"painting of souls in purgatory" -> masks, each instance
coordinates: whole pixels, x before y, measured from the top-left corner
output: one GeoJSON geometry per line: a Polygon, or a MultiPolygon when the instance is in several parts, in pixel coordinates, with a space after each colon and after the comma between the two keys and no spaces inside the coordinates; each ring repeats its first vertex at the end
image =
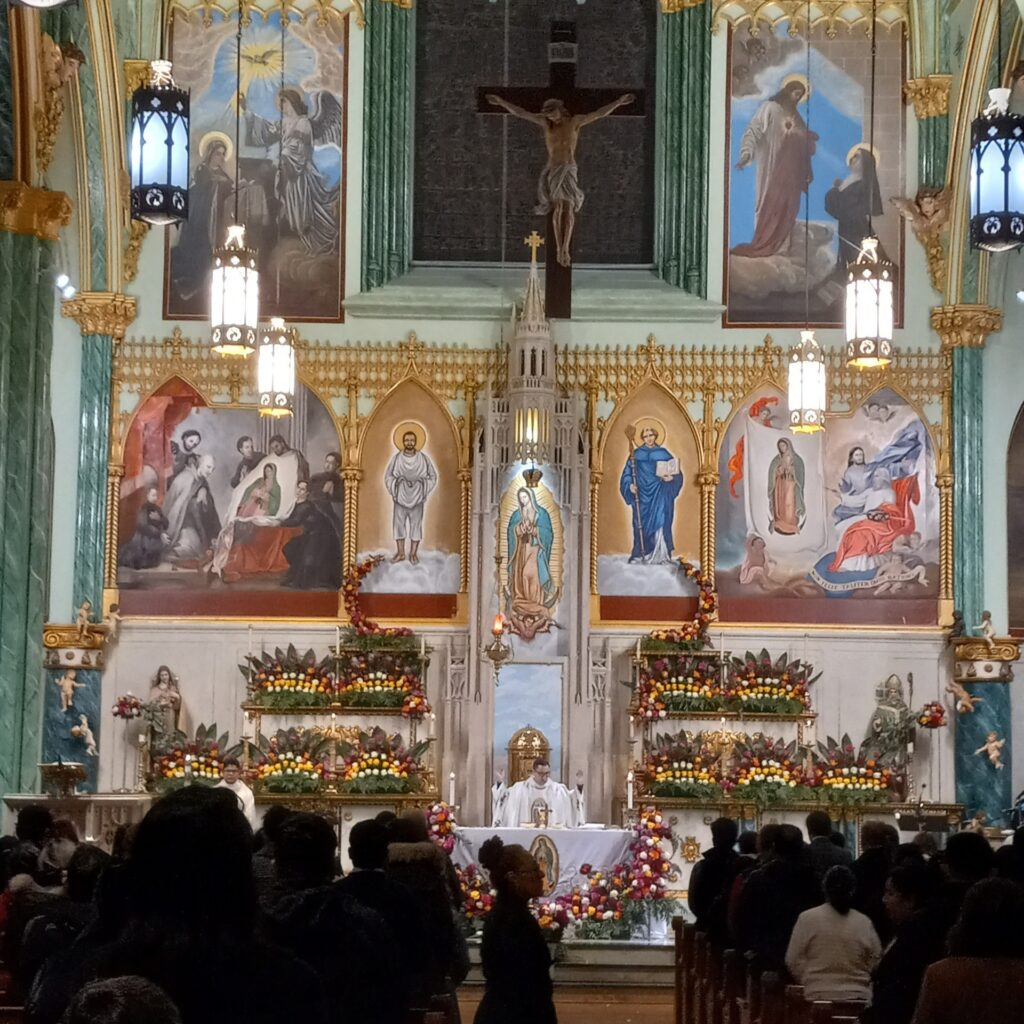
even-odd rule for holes
{"type": "Polygon", "coordinates": [[[809,56],[803,25],[792,36],[785,20],[773,28],[762,24],[755,36],[745,24],[730,35],[725,285],[726,325],[810,323],[841,327],[847,267],[857,259],[863,239],[872,231],[880,240],[879,253],[902,266],[902,230],[899,212],[888,200],[904,195],[903,80],[903,37],[901,28],[878,29],[873,133],[871,120],[870,39],[862,27],[839,27],[831,39],[823,26],[812,31],[809,56]]]}
{"type": "Polygon", "coordinates": [[[167,232],[165,317],[175,319],[207,316],[212,251],[224,242],[227,226],[235,222],[236,207],[249,246],[258,250],[261,313],[296,320],[341,320],[344,134],[347,72],[347,17],[327,9],[314,18],[289,17],[283,34],[280,9],[264,15],[253,8],[242,29],[240,90],[236,88],[237,15],[226,16],[219,11],[175,13],[171,30],[176,83],[191,92],[189,220],[167,232]],[[236,110],[241,119],[236,143],[236,110]]]}
{"type": "Polygon", "coordinates": [[[831,417],[826,433],[793,435],[788,429],[788,412],[783,395],[766,388],[742,404],[728,426],[722,448],[717,499],[717,579],[724,615],[737,621],[792,621],[877,624],[891,623],[932,624],[937,616],[939,548],[939,514],[934,455],[930,435],[918,412],[894,391],[882,388],[847,416],[831,417]]]}
{"type": "Polygon", "coordinates": [[[338,435],[331,413],[302,385],[297,391],[295,416],[284,420],[261,418],[255,409],[213,409],[185,383],[174,378],[143,402],[133,418],[125,446],[125,475],[122,481],[119,522],[118,577],[122,612],[144,614],[335,614],[341,575],[344,498],[338,435]]]}

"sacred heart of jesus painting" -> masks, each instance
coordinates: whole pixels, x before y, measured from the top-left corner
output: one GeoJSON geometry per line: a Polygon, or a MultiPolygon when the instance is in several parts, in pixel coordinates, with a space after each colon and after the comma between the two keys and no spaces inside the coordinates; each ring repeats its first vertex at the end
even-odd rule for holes
{"type": "MultiPolygon", "coordinates": [[[[879,252],[902,268],[903,253],[901,217],[889,199],[904,195],[905,150],[903,124],[904,39],[901,28],[878,28],[873,105],[871,87],[871,38],[862,28],[839,28],[831,39],[823,27],[812,30],[809,49],[805,29],[791,35],[788,21],[771,28],[763,24],[754,36],[747,25],[730,33],[726,166],[727,170],[727,207],[724,269],[726,326],[806,323],[837,327],[843,324],[844,290],[848,265],[857,258],[863,239],[872,231],[880,240],[879,252]]],[[[903,320],[901,298],[896,321],[903,320]]]]}
{"type": "Polygon", "coordinates": [[[319,17],[288,17],[283,27],[279,9],[264,16],[254,7],[243,24],[240,49],[237,40],[238,15],[226,16],[219,11],[175,13],[172,24],[172,53],[176,83],[191,92],[189,219],[166,232],[165,319],[187,319],[208,317],[210,272],[213,250],[224,243],[227,225],[244,224],[246,243],[257,250],[261,314],[297,321],[339,321],[342,317],[344,194],[344,146],[347,93],[347,17],[325,8],[319,17]]]}

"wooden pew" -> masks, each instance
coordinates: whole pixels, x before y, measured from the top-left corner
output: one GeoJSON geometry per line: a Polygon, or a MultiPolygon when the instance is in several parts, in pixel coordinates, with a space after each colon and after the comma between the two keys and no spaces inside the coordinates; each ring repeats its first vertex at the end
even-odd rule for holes
{"type": "Polygon", "coordinates": [[[695,1024],[695,990],[697,975],[696,952],[696,926],[692,923],[683,923],[681,934],[681,947],[679,951],[679,969],[680,973],[679,996],[679,1024],[695,1024]]]}
{"type": "Polygon", "coordinates": [[[810,1024],[810,1005],[805,999],[803,986],[791,984],[785,987],[785,1024],[810,1024]]]}
{"type": "Polygon", "coordinates": [[[684,977],[686,961],[686,951],[684,943],[689,939],[692,944],[692,930],[688,936],[684,928],[684,923],[681,916],[673,916],[671,923],[674,936],[673,965],[674,1000],[673,1005],[673,1024],[683,1024],[684,1004],[684,977]]]}
{"type": "Polygon", "coordinates": [[[815,1001],[810,1004],[810,1024],[845,1024],[858,1021],[867,1004],[859,1001],[815,1001]]]}
{"type": "Polygon", "coordinates": [[[783,981],[778,973],[774,971],[765,971],[761,976],[761,988],[760,1024],[784,1024],[785,997],[783,981]]]}
{"type": "Polygon", "coordinates": [[[739,1024],[755,1024],[759,1020],[761,1003],[760,972],[757,968],[756,960],[753,954],[747,952],[741,961],[743,970],[744,981],[741,996],[736,999],[736,1012],[739,1024]]]}
{"type": "Polygon", "coordinates": [[[722,981],[723,977],[722,962],[722,953],[709,940],[707,947],[707,972],[705,988],[705,1016],[706,1024],[722,1024],[723,1013],[722,1000],[722,981]]]}
{"type": "Polygon", "coordinates": [[[740,1024],[738,1012],[738,1002],[745,994],[745,962],[737,950],[727,948],[722,955],[722,972],[720,1024],[740,1024]]]}
{"type": "Polygon", "coordinates": [[[708,1016],[708,1008],[710,988],[711,960],[711,948],[710,941],[706,933],[697,932],[695,939],[695,955],[694,1014],[692,1020],[685,1024],[710,1024],[708,1016]]]}

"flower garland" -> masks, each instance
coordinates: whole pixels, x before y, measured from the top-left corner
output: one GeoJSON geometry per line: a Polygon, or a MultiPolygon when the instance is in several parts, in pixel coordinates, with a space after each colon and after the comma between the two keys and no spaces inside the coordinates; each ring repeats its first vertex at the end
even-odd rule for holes
{"type": "Polygon", "coordinates": [[[405,627],[383,627],[366,616],[361,607],[359,597],[362,581],[373,569],[384,561],[384,556],[377,555],[352,565],[346,575],[342,588],[343,602],[353,630],[358,637],[366,637],[370,636],[392,638],[413,636],[412,630],[405,627]]]}
{"type": "Polygon", "coordinates": [[[421,719],[432,711],[425,695],[419,661],[406,653],[374,652],[345,652],[339,655],[339,681],[336,698],[343,706],[353,708],[401,708],[403,717],[421,719]]]}
{"type": "Polygon", "coordinates": [[[714,663],[704,659],[663,657],[655,659],[650,665],[641,667],[637,706],[634,716],[639,719],[653,720],[667,717],[668,713],[675,711],[711,711],[723,709],[719,682],[720,671],[714,663]]]}
{"type": "Polygon", "coordinates": [[[857,751],[847,733],[838,741],[830,737],[818,745],[818,757],[812,762],[813,785],[820,787],[826,800],[843,803],[892,800],[898,795],[897,789],[902,779],[898,771],[863,746],[857,751]]]}
{"type": "Polygon", "coordinates": [[[117,697],[115,704],[112,707],[112,711],[113,717],[128,720],[142,717],[144,713],[144,709],[142,701],[137,697],[130,693],[117,697]]]}
{"type": "Polygon", "coordinates": [[[446,802],[437,802],[425,811],[428,830],[431,841],[442,848],[447,854],[451,854],[455,845],[455,838],[456,821],[453,809],[446,802]]]}
{"type": "Polygon", "coordinates": [[[255,777],[258,784],[268,792],[281,793],[306,793],[317,792],[321,787],[325,773],[324,763],[313,761],[308,751],[295,752],[291,750],[280,751],[274,750],[260,758],[255,770],[255,777]]]}
{"type": "Polygon", "coordinates": [[[933,701],[926,704],[918,713],[916,720],[918,725],[927,729],[935,729],[947,726],[946,711],[945,707],[941,702],[933,701]]]}
{"type": "Polygon", "coordinates": [[[330,703],[334,688],[334,680],[329,668],[327,658],[317,664],[316,659],[299,661],[297,657],[281,656],[281,651],[276,651],[272,660],[267,656],[248,656],[249,665],[239,667],[252,683],[252,696],[271,707],[298,706],[322,706],[330,703]]]}
{"type": "Polygon", "coordinates": [[[798,659],[790,661],[786,653],[774,660],[765,648],[756,656],[748,651],[743,659],[732,658],[724,695],[728,707],[750,713],[780,713],[799,714],[810,710],[811,705],[807,687],[816,680],[818,676],[812,676],[812,668],[798,659]]]}
{"type": "Polygon", "coordinates": [[[678,564],[687,578],[694,580],[698,587],[697,610],[693,619],[677,628],[652,630],[648,639],[656,644],[691,650],[699,650],[707,645],[707,627],[718,612],[718,595],[710,576],[680,557],[678,564]]]}

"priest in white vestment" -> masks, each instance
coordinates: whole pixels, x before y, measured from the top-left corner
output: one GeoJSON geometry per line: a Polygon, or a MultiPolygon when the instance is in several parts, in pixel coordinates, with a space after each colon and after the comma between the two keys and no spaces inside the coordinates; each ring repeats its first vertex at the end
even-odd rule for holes
{"type": "Polygon", "coordinates": [[[241,809],[253,831],[257,830],[259,824],[256,813],[254,796],[250,788],[241,778],[240,764],[235,758],[228,758],[223,762],[222,771],[222,779],[214,788],[224,788],[235,794],[241,809]]]}
{"type": "Polygon", "coordinates": [[[542,757],[533,761],[533,770],[528,778],[509,787],[505,785],[503,772],[499,771],[497,780],[492,789],[493,827],[515,828],[536,822],[535,810],[542,805],[548,808],[548,826],[579,827],[586,822],[582,772],[577,773],[577,783],[574,790],[550,779],[550,764],[542,757]]]}

